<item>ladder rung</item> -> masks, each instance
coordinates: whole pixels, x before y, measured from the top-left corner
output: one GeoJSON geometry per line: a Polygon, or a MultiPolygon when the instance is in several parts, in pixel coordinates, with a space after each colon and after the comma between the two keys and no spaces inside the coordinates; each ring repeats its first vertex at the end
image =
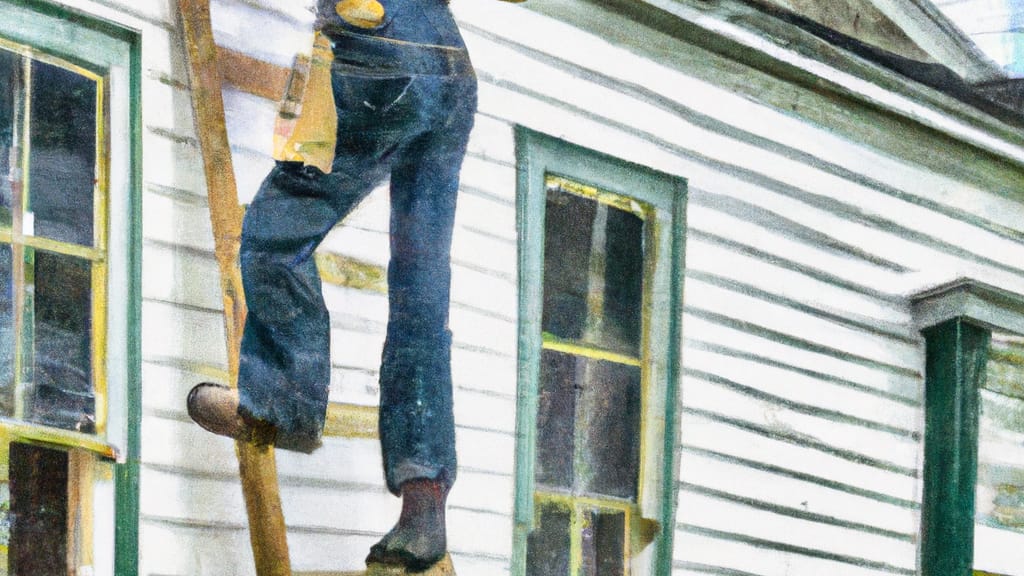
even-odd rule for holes
{"type": "Polygon", "coordinates": [[[406,576],[413,573],[417,576],[456,576],[450,555],[446,555],[442,560],[427,570],[422,572],[411,573],[400,567],[378,564],[371,564],[369,568],[365,571],[349,571],[337,572],[325,571],[303,572],[296,572],[291,576],[406,576]]]}
{"type": "Polygon", "coordinates": [[[328,406],[323,436],[330,437],[363,438],[378,438],[378,408],[374,406],[367,406],[344,403],[332,403],[328,406]]]}

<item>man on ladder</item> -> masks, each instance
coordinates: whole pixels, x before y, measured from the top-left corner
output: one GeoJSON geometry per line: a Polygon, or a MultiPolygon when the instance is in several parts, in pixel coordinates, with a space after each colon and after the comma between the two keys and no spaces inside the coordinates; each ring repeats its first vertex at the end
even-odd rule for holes
{"type": "Polygon", "coordinates": [[[329,321],[312,253],[329,231],[358,205],[378,183],[390,176],[389,318],[380,373],[380,435],[388,490],[402,498],[402,510],[397,525],[372,548],[366,562],[402,565],[411,571],[425,570],[446,555],[445,500],[456,475],[456,465],[450,361],[451,335],[447,328],[450,288],[450,249],[460,170],[476,108],[476,80],[465,46],[445,0],[318,0],[317,36],[334,51],[328,81],[337,117],[311,118],[337,137],[327,162],[299,152],[277,162],[247,210],[242,231],[240,262],[248,313],[242,338],[237,390],[217,384],[201,383],[190,392],[187,403],[190,416],[205,429],[234,439],[309,453],[319,446],[327,405],[330,376],[329,321]]]}

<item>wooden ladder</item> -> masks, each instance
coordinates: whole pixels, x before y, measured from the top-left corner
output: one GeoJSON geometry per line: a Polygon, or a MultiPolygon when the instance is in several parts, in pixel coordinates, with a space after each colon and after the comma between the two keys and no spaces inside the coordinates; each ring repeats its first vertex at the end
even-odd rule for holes
{"type": "MultiPolygon", "coordinates": [[[[222,83],[226,81],[252,94],[276,100],[283,94],[289,70],[216,46],[210,16],[210,0],[178,0],[178,11],[186,52],[195,127],[202,155],[216,255],[221,281],[230,384],[237,385],[239,351],[246,310],[238,258],[244,210],[239,203],[223,102],[222,83]]],[[[236,448],[257,576],[292,576],[291,566],[273,448],[238,442],[236,448]]],[[[354,438],[377,438],[377,409],[371,407],[332,403],[328,408],[324,435],[354,438]]],[[[298,574],[294,576],[403,576],[405,571],[391,567],[372,566],[366,571],[298,574]]],[[[454,576],[450,558],[446,557],[422,576],[454,576]]]]}

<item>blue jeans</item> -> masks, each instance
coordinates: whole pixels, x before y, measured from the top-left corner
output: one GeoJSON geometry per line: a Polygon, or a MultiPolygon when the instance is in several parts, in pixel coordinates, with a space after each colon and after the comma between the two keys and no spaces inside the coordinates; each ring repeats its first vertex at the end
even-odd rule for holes
{"type": "Polygon", "coordinates": [[[376,185],[390,176],[389,317],[380,373],[380,432],[388,489],[397,494],[402,483],[412,479],[436,479],[451,485],[456,473],[450,361],[451,336],[447,328],[450,292],[450,249],[460,170],[476,107],[476,82],[468,56],[445,4],[440,0],[383,0],[389,19],[375,31],[352,29],[330,14],[319,23],[333,43],[332,85],[338,116],[338,140],[331,174],[295,163],[278,163],[265,180],[245,215],[240,256],[245,292],[249,311],[243,336],[238,382],[243,416],[269,422],[277,428],[276,447],[308,452],[320,445],[330,382],[329,321],[312,253],[328,232],[357,206],[376,185]]]}

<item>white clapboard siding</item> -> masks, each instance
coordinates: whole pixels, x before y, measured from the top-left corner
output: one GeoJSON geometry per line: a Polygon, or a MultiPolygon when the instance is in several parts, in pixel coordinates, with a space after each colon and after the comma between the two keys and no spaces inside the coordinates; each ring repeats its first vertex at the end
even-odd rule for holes
{"type": "Polygon", "coordinates": [[[378,374],[376,370],[332,366],[329,398],[330,402],[344,403],[367,406],[373,406],[377,404],[379,395],[378,374]]]}
{"type": "MultiPolygon", "coordinates": [[[[564,26],[549,34],[539,34],[535,45],[546,42],[558,42],[558,50],[550,50],[548,52],[562,54],[575,45],[586,45],[586,55],[597,70],[617,65],[615,69],[615,76],[630,77],[637,81],[644,72],[642,81],[634,82],[638,85],[649,86],[674,86],[673,91],[681,100],[684,96],[684,91],[690,95],[686,97],[694,98],[703,93],[703,108],[707,108],[707,101],[714,101],[716,109],[739,104],[750,109],[756,109],[762,119],[768,114],[775,116],[770,123],[753,121],[749,123],[752,127],[760,126],[760,131],[775,135],[777,130],[775,120],[789,127],[795,124],[792,119],[779,118],[765,109],[751,106],[750,102],[736,96],[718,90],[713,99],[708,96],[708,91],[716,88],[705,86],[691,86],[692,80],[682,82],[678,72],[671,71],[638,57],[628,65],[623,66],[622,48],[610,47],[598,40],[580,38],[581,34],[572,31],[564,26]],[[617,51],[616,57],[609,57],[608,51],[617,51]]],[[[508,19],[492,18],[497,24],[488,24],[486,18],[473,21],[474,25],[493,28],[510,26],[515,27],[516,23],[508,23],[508,19]]],[[[540,22],[530,22],[531,29],[543,31],[547,28],[553,28],[559,26],[540,22]]],[[[741,119],[744,125],[748,124],[750,114],[731,114],[731,123],[736,123],[737,119],[741,119]]],[[[838,147],[834,146],[814,147],[820,151],[836,151],[838,147]]],[[[982,204],[996,207],[1000,203],[996,198],[982,204]]],[[[997,210],[985,214],[986,218],[999,216],[997,210]]],[[[481,7],[459,7],[467,12],[476,9],[486,9],[481,7]]],[[[778,130],[779,137],[786,137],[787,130],[778,130]]],[[[811,146],[816,140],[805,139],[811,146]]],[[[861,171],[871,164],[864,164],[860,167],[861,171]]],[[[1013,208],[1019,214],[1020,206],[1013,208]]],[[[947,186],[939,190],[948,191],[949,187],[947,186]]],[[[919,180],[918,188],[924,191],[919,180]]],[[[964,197],[962,193],[956,192],[957,196],[964,197]]],[[[802,133],[806,133],[807,129],[805,125],[802,133]]],[[[934,178],[927,183],[935,183],[934,178]]],[[[1005,201],[1000,204],[1009,205],[1005,201]]]]}
{"type": "Polygon", "coordinates": [[[457,393],[454,408],[456,421],[462,426],[512,434],[515,430],[515,418],[516,398],[515,394],[500,394],[463,387],[456,383],[457,393]]]}
{"type": "Polygon", "coordinates": [[[485,233],[500,239],[513,242],[517,240],[515,221],[515,212],[514,205],[505,198],[492,194],[485,195],[473,190],[463,189],[458,199],[457,212],[457,224],[463,226],[479,233],[485,233]]]}
{"type": "Polygon", "coordinates": [[[144,576],[227,574],[242,576],[255,573],[249,566],[253,566],[253,557],[247,530],[239,526],[196,526],[171,518],[159,518],[143,514],[141,519],[140,562],[139,574],[144,576]]]}
{"type": "Polygon", "coordinates": [[[312,25],[313,17],[311,12],[284,12],[238,0],[218,0],[211,3],[211,15],[215,38],[219,45],[254,56],[281,66],[291,66],[295,54],[301,52],[309,52],[312,39],[312,25]]]}
{"type": "Polygon", "coordinates": [[[145,124],[148,131],[162,134],[179,134],[186,135],[191,134],[194,129],[194,123],[189,92],[185,86],[169,83],[166,77],[157,75],[155,70],[150,70],[150,74],[144,74],[142,81],[142,98],[147,110],[160,111],[159,114],[150,114],[145,116],[145,124]]]}
{"type": "MultiPolygon", "coordinates": [[[[143,209],[144,238],[187,249],[212,253],[212,233],[208,207],[205,201],[193,201],[194,195],[187,195],[179,192],[171,191],[169,195],[153,193],[148,194],[143,209]]],[[[150,192],[154,191],[156,187],[150,186],[150,192]]]]}
{"type": "Polygon", "coordinates": [[[175,138],[171,134],[157,133],[149,130],[143,141],[146,152],[143,156],[142,167],[147,185],[157,185],[165,188],[182,190],[205,195],[205,183],[203,179],[202,163],[199,150],[194,141],[175,138]]]}
{"type": "Polygon", "coordinates": [[[830,417],[906,436],[921,433],[917,421],[920,411],[915,402],[894,402],[892,397],[881,395],[871,390],[851,387],[845,384],[811,376],[783,368],[718,352],[710,351],[691,345],[684,350],[687,371],[727,382],[732,387],[753,390],[776,399],[779,403],[798,406],[806,411],[819,412],[830,417]]]}
{"type": "MultiPolygon", "coordinates": [[[[515,276],[509,271],[508,262],[515,262],[517,255],[517,249],[514,243],[495,235],[488,230],[471,228],[472,221],[462,218],[458,222],[463,225],[456,227],[453,234],[452,257],[453,262],[487,273],[503,278],[514,284],[515,276]]],[[[514,314],[514,309],[505,310],[506,315],[510,316],[514,314]]]]}
{"type": "Polygon", "coordinates": [[[777,342],[772,335],[748,332],[732,326],[706,319],[705,315],[697,315],[687,310],[684,317],[687,332],[686,337],[744,352],[748,352],[796,368],[838,376],[855,384],[910,398],[916,397],[919,393],[919,384],[912,375],[881,366],[858,363],[854,359],[844,358],[840,350],[822,349],[817,351],[777,342]]]}
{"type": "Polygon", "coordinates": [[[729,495],[735,499],[777,508],[781,513],[812,518],[821,523],[854,526],[865,531],[885,534],[894,538],[913,539],[917,530],[915,508],[867,493],[848,490],[841,486],[822,485],[806,479],[787,476],[770,469],[758,469],[742,463],[733,462],[694,452],[683,452],[681,467],[684,472],[679,482],[689,490],[704,489],[724,496],[729,495]]]}
{"type": "Polygon", "coordinates": [[[730,534],[694,527],[684,526],[675,533],[674,562],[674,574],[719,574],[731,576],[785,576],[811,574],[825,574],[847,576],[872,576],[911,575],[915,572],[864,563],[859,565],[840,557],[818,553],[813,549],[799,547],[775,545],[771,542],[749,537],[730,538],[730,534]]]}
{"type": "Polygon", "coordinates": [[[686,287],[687,304],[700,309],[728,310],[727,315],[781,334],[810,341],[829,348],[841,350],[845,353],[875,363],[906,370],[915,370],[919,358],[917,342],[909,342],[893,338],[888,338],[860,329],[845,326],[834,320],[823,318],[811,311],[806,312],[794,310],[792,306],[770,302],[758,297],[744,294],[742,289],[730,289],[694,277],[687,280],[686,287]]]}
{"type": "MultiPolygon", "coordinates": [[[[979,190],[922,167],[900,162],[898,158],[866,148],[849,150],[849,142],[831,133],[817,129],[794,115],[782,115],[729,88],[728,82],[751,83],[759,75],[733,63],[708,54],[693,57],[699,50],[656,32],[639,35],[632,33],[634,27],[617,14],[587,7],[586,18],[607,23],[599,36],[582,32],[569,24],[483,3],[466,3],[453,7],[466,24],[495,36],[512,36],[508,30],[531,29],[529,48],[537,53],[550,54],[595,71],[614,71],[612,75],[631,87],[641,86],[659,96],[666,96],[687,111],[717,110],[716,119],[741,131],[748,131],[772,143],[772,150],[788,145],[811,158],[822,158],[848,168],[860,179],[892,182],[900,190],[915,190],[925,197],[942,198],[962,209],[1014,228],[1024,210],[1018,203],[992,197],[978,201],[971,193],[979,190]],[[680,63],[711,68],[722,86],[716,86],[689,73],[680,63]],[[877,166],[877,172],[865,178],[864,169],[877,166]],[[657,57],[643,57],[644,48],[657,57]]],[[[959,173],[984,180],[981,167],[957,166],[959,173]]],[[[771,88],[783,92],[790,89],[776,85],[771,88]]]]}
{"type": "Polygon", "coordinates": [[[883,300],[849,287],[842,287],[826,278],[812,275],[813,269],[806,271],[794,268],[785,254],[775,259],[756,246],[748,247],[757,251],[752,254],[739,249],[747,246],[740,244],[730,244],[714,230],[703,235],[690,228],[687,242],[687,267],[715,277],[740,283],[774,295],[805,303],[816,309],[846,319],[909,335],[912,331],[909,327],[910,316],[905,306],[890,300],[883,300]]]}
{"type": "Polygon", "coordinates": [[[223,319],[221,311],[177,306],[171,303],[145,299],[142,304],[143,323],[142,330],[142,348],[143,360],[177,358],[204,365],[226,365],[226,350],[223,344],[223,319]]]}
{"type": "Polygon", "coordinates": [[[194,307],[216,310],[223,308],[219,278],[219,271],[212,252],[207,252],[153,240],[148,240],[143,243],[142,255],[144,266],[144,273],[154,281],[144,283],[143,299],[180,303],[194,307]]]}
{"type": "Polygon", "coordinates": [[[792,546],[804,546],[826,553],[878,562],[913,571],[915,559],[914,543],[850,528],[812,521],[783,514],[723,498],[709,496],[684,488],[679,495],[679,508],[686,511],[688,517],[687,524],[716,532],[734,534],[742,538],[752,538],[792,546]]]}
{"type": "Polygon", "coordinates": [[[452,352],[452,374],[455,385],[462,388],[509,395],[515,394],[516,386],[516,357],[499,355],[489,351],[469,346],[454,345],[452,352]]]}
{"type": "Polygon", "coordinates": [[[507,516],[512,504],[514,484],[514,480],[511,475],[507,475],[463,469],[459,472],[458,479],[448,497],[449,504],[459,508],[507,516]]]}
{"type": "MultiPolygon", "coordinates": [[[[452,354],[460,473],[450,501],[449,537],[459,574],[508,575],[512,538],[518,321],[515,126],[522,125],[688,180],[682,401],[674,575],[785,576],[796,574],[871,576],[914,573],[919,501],[923,345],[912,325],[906,296],[926,285],[967,273],[1012,290],[1024,290],[1024,202],[1015,196],[1024,176],[987,160],[944,171],[910,161],[898,148],[874,148],[806,120],[802,108],[820,106],[835,121],[840,105],[643,27],[588,2],[588,17],[564,23],[522,7],[489,0],[463,0],[452,3],[479,72],[480,109],[463,168],[453,248],[452,354]],[[791,95],[793,108],[782,112],[732,88],[747,75],[773,97],[791,95]],[[606,38],[582,28],[602,18],[612,30],[606,38]]],[[[253,574],[233,444],[198,429],[184,414],[184,395],[197,380],[224,381],[226,364],[218,278],[177,18],[172,0],[71,0],[68,5],[139,30],[143,40],[143,431],[141,574],[253,574]]],[[[294,569],[298,571],[354,570],[397,514],[398,500],[385,492],[377,440],[331,438],[312,456],[277,453],[294,569]]],[[[332,400],[374,405],[387,313],[385,294],[327,284],[323,292],[332,316],[332,400]]],[[[309,46],[311,14],[306,3],[283,0],[214,0],[213,23],[219,44],[284,67],[309,46]]],[[[276,103],[228,88],[225,104],[239,198],[249,203],[267,171],[276,103]]],[[[388,201],[383,185],[324,241],[323,250],[384,268],[388,258],[388,201]]],[[[943,146],[893,125],[869,129],[910,139],[917,150],[943,146]]]]}
{"type": "MultiPolygon", "coordinates": [[[[821,479],[822,484],[836,483],[910,502],[918,499],[918,483],[916,478],[900,472],[849,458],[846,454],[808,446],[796,435],[779,433],[769,434],[764,430],[725,419],[717,415],[693,409],[683,409],[682,440],[684,449],[715,456],[731,461],[741,461],[756,467],[768,467],[804,477],[810,476],[821,479]]],[[[680,478],[685,479],[686,470],[679,469],[680,478]]]]}
{"type": "Polygon", "coordinates": [[[914,474],[917,455],[917,443],[906,435],[873,429],[857,423],[852,423],[791,408],[784,403],[760,397],[718,382],[711,382],[710,378],[689,374],[684,375],[682,384],[687,392],[685,403],[688,408],[718,415],[740,425],[749,426],[766,433],[784,435],[802,439],[808,444],[832,450],[852,460],[868,462],[887,469],[904,470],[909,474],[914,474]]]}

